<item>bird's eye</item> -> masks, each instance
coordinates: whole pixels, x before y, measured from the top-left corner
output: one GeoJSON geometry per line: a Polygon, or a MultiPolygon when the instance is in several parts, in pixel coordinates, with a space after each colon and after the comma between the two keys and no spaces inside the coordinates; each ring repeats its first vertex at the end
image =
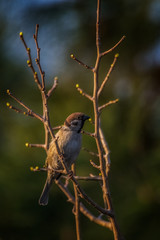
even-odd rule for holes
{"type": "Polygon", "coordinates": [[[72,121],[72,125],[77,126],[78,125],[78,121],[77,120],[73,120],[75,121],[72,121]]]}

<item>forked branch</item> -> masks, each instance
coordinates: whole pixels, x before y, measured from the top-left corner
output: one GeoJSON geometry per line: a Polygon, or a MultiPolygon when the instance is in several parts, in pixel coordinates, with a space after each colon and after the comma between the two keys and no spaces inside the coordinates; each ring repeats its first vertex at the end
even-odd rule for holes
{"type": "MultiPolygon", "coordinates": [[[[101,0],[97,0],[97,8],[96,31],[96,44],[97,56],[94,68],[93,69],[93,96],[91,97],[93,105],[94,113],[94,131],[93,135],[96,142],[98,152],[99,162],[99,166],[97,165],[92,161],[91,162],[92,166],[97,168],[100,170],[102,178],[102,185],[103,197],[105,209],[110,211],[113,215],[109,217],[111,224],[114,237],[115,240],[119,240],[123,239],[120,233],[113,208],[109,187],[108,176],[110,168],[110,162],[108,145],[105,139],[100,123],[101,118],[100,120],[101,115],[100,114],[103,109],[110,105],[118,102],[118,99],[113,100],[103,104],[103,105],[99,106],[99,99],[100,95],[106,84],[115,65],[119,54],[116,54],[112,63],[106,76],[102,82],[101,86],[100,84],[99,77],[99,68],[102,57],[113,51],[120,43],[124,40],[125,36],[122,37],[119,42],[118,42],[110,49],[106,51],[102,52],[101,51],[100,27],[100,12],[101,0]]],[[[82,93],[87,97],[83,90],[79,88],[78,90],[82,93]]],[[[81,63],[80,59],[78,62],[81,63]]]]}

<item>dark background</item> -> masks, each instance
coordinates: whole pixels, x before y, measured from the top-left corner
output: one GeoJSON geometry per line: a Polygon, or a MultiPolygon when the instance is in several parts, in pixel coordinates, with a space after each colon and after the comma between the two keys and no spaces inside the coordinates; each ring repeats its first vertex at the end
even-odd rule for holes
{"type": "MultiPolygon", "coordinates": [[[[0,93],[0,124],[1,128],[0,141],[0,190],[1,194],[0,203],[0,240],[39,239],[76,239],[74,217],[71,211],[73,206],[66,201],[65,197],[55,185],[51,191],[49,205],[45,207],[38,206],[38,201],[45,179],[45,173],[34,173],[29,170],[30,166],[43,166],[45,159],[45,153],[40,149],[30,149],[25,147],[25,142],[36,143],[43,143],[44,135],[43,126],[37,120],[26,117],[9,110],[6,106],[6,101],[17,106],[5,93],[8,88],[35,111],[42,113],[41,99],[30,70],[27,65],[27,56],[22,43],[19,38],[19,32],[23,32],[26,41],[32,52],[33,60],[36,56],[33,35],[36,23],[40,23],[39,36],[39,42],[41,49],[41,62],[46,74],[47,88],[51,87],[54,77],[59,76],[59,84],[49,103],[52,125],[55,126],[63,123],[66,116],[75,111],[82,111],[93,117],[93,110],[89,101],[80,95],[74,86],[78,83],[88,93],[92,93],[93,79],[91,73],[69,58],[73,52],[77,57],[89,65],[94,66],[96,56],[95,39],[96,0],[48,1],[0,0],[0,74],[1,78],[0,93]]],[[[117,52],[121,55],[100,99],[100,104],[116,98],[121,99],[118,103],[107,108],[102,115],[102,124],[111,152],[110,186],[113,203],[120,228],[126,239],[146,240],[159,238],[160,214],[160,144],[159,140],[160,134],[160,43],[160,2],[156,0],[116,0],[108,1],[102,0],[102,15],[101,28],[102,50],[110,49],[125,34],[126,38],[118,48],[104,57],[100,70],[100,81],[102,81],[113,60],[114,56],[117,52]]],[[[81,216],[82,239],[113,239],[111,232],[81,216]]],[[[90,156],[82,150],[77,162],[77,173],[82,176],[91,173],[99,174],[96,170],[91,167],[89,163],[90,156]]],[[[88,183],[81,183],[89,195],[101,204],[101,197],[99,185],[88,183]]],[[[83,136],[83,145],[89,149],[95,151],[95,146],[93,142],[88,136],[83,136]]],[[[84,129],[91,131],[91,125],[87,122],[84,129]]]]}

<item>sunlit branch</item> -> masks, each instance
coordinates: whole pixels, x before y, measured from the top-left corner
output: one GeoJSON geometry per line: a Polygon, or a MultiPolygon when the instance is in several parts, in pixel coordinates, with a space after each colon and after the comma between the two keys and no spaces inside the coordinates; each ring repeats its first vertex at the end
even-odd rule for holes
{"type": "Polygon", "coordinates": [[[98,97],[99,97],[105,85],[108,80],[111,73],[114,67],[116,62],[119,55],[120,54],[116,54],[114,58],[113,63],[112,63],[108,72],[105,78],[100,87],[98,91],[98,97]]]}
{"type": "Polygon", "coordinates": [[[84,96],[90,100],[93,101],[93,98],[88,94],[83,91],[79,86],[79,84],[76,84],[76,88],[82,96],[84,96]]]}
{"type": "Polygon", "coordinates": [[[93,68],[85,64],[81,61],[76,58],[72,53],[71,55],[69,56],[79,64],[86,68],[87,69],[91,70],[92,72],[93,70],[93,68]]]}
{"type": "Polygon", "coordinates": [[[113,51],[125,38],[125,36],[124,36],[119,40],[120,41],[116,43],[113,47],[108,50],[103,52],[100,54],[102,58],[102,56],[104,56],[109,53],[113,51]]]}
{"type": "MultiPolygon", "coordinates": [[[[38,114],[34,112],[20,100],[11,93],[10,90],[7,90],[7,94],[12,98],[18,103],[26,109],[27,111],[26,115],[34,117],[38,119],[42,122],[44,121],[42,117],[43,116],[41,116],[38,114]]],[[[21,110],[15,108],[14,110],[18,112],[22,113],[21,110]]],[[[12,108],[13,110],[13,107],[12,108]]]]}
{"type": "MultiPolygon", "coordinates": [[[[81,203],[80,204],[80,210],[86,217],[90,219],[90,221],[92,221],[102,226],[109,228],[110,230],[112,229],[111,224],[110,222],[100,219],[102,218],[96,217],[81,203]]],[[[56,181],[56,183],[66,196],[69,199],[67,200],[73,204],[75,203],[75,199],[68,189],[68,188],[63,185],[61,181],[56,181]]]]}
{"type": "Polygon", "coordinates": [[[105,104],[104,104],[98,108],[99,110],[99,112],[103,110],[105,108],[112,104],[114,104],[118,102],[120,100],[118,99],[114,99],[116,100],[111,100],[105,104]]]}
{"type": "Polygon", "coordinates": [[[48,91],[47,96],[49,98],[54,90],[57,86],[58,84],[58,77],[55,77],[54,80],[54,82],[50,90],[48,91]]]}

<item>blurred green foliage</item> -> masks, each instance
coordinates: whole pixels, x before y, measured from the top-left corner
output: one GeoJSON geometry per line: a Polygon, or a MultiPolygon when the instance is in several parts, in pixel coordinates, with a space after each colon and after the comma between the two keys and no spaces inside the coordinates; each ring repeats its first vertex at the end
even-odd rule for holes
{"type": "MultiPolygon", "coordinates": [[[[40,96],[34,83],[33,78],[26,64],[27,56],[18,35],[20,31],[24,31],[24,36],[32,50],[33,60],[35,56],[34,42],[32,36],[36,23],[40,23],[39,41],[41,49],[42,66],[46,72],[47,88],[51,86],[53,77],[57,75],[59,79],[59,84],[49,103],[51,118],[53,126],[62,124],[67,115],[75,111],[82,111],[93,117],[93,111],[89,101],[80,95],[75,88],[76,82],[87,92],[92,93],[93,82],[91,73],[74,62],[69,56],[73,52],[79,59],[92,66],[95,62],[96,51],[95,44],[95,34],[96,0],[54,1],[9,1],[1,0],[0,5],[0,56],[1,90],[0,105],[1,109],[0,120],[1,131],[0,146],[1,159],[0,164],[0,187],[1,191],[0,239],[4,240],[35,239],[71,239],[76,239],[74,218],[71,204],[67,202],[60,190],[54,185],[51,194],[48,207],[42,207],[37,204],[45,179],[45,173],[34,173],[29,170],[30,166],[43,166],[45,159],[45,153],[39,149],[29,149],[25,147],[25,142],[36,143],[43,143],[44,134],[43,127],[37,120],[28,118],[7,109],[6,101],[16,105],[5,93],[8,88],[34,110],[40,113],[42,112],[40,96]]],[[[120,0],[106,1],[102,0],[102,21],[101,26],[102,48],[106,50],[113,46],[122,36],[126,34],[126,40],[113,52],[109,54],[103,59],[100,71],[100,80],[102,81],[118,50],[120,57],[100,99],[100,104],[112,99],[120,98],[120,102],[104,110],[102,114],[102,124],[111,152],[110,188],[114,206],[119,224],[122,232],[127,239],[158,239],[159,232],[160,198],[160,123],[160,97],[159,93],[160,87],[160,18],[158,13],[160,9],[160,1],[148,0],[132,1],[120,0]]],[[[111,232],[91,222],[83,216],[81,216],[82,239],[113,239],[111,232]]],[[[77,161],[77,174],[84,175],[98,172],[89,165],[90,156],[82,151],[77,161]]],[[[101,193],[98,184],[88,183],[83,182],[82,185],[89,195],[101,204],[101,193]]],[[[83,136],[83,146],[96,152],[94,141],[87,136],[83,136]]],[[[93,131],[92,126],[88,122],[85,126],[86,131],[93,131]]]]}

